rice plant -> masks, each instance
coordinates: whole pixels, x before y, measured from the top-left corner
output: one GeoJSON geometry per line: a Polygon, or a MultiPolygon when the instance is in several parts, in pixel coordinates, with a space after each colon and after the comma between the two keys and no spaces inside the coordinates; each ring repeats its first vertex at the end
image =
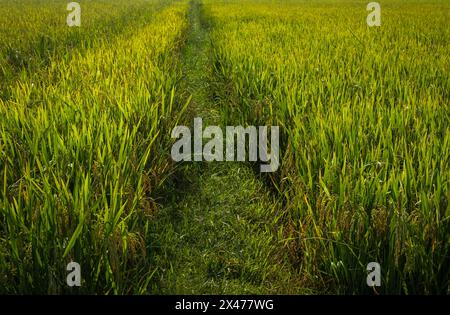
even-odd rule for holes
{"type": "Polygon", "coordinates": [[[318,292],[343,293],[363,293],[372,291],[365,283],[365,267],[371,261],[379,262],[383,271],[383,284],[377,293],[450,293],[450,279],[450,144],[449,62],[450,40],[449,21],[450,5],[444,1],[394,1],[382,3],[382,26],[371,28],[366,23],[366,3],[362,1],[249,1],[206,2],[205,11],[212,33],[214,71],[217,79],[214,97],[221,104],[223,120],[233,123],[281,125],[283,130],[282,171],[270,179],[275,191],[284,198],[285,212],[280,229],[284,245],[306,286],[316,288],[318,292]]]}
{"type": "MultiPolygon", "coordinates": [[[[155,268],[148,259],[148,221],[155,213],[154,192],[172,170],[167,157],[171,131],[185,105],[177,95],[176,84],[180,77],[178,51],[184,40],[186,3],[181,2],[157,9],[151,3],[143,13],[136,12],[127,17],[125,30],[111,36],[100,31],[88,39],[79,34],[83,48],[68,52],[65,48],[55,48],[54,56],[39,72],[20,64],[21,73],[17,79],[10,81],[8,98],[0,100],[0,170],[2,181],[0,200],[0,293],[62,293],[70,289],[65,283],[66,265],[72,260],[82,265],[83,283],[77,292],[126,293],[145,293],[155,268]],[[142,14],[138,27],[133,18],[142,14]]],[[[111,15],[118,19],[124,13],[118,9],[111,15]]],[[[51,6],[49,17],[57,14],[56,7],[51,6]]],[[[104,10],[111,10],[110,5],[105,3],[104,10]]]]}
{"type": "Polygon", "coordinates": [[[418,294],[450,293],[450,106],[449,97],[450,5],[446,0],[382,1],[382,24],[378,27],[368,27],[366,1],[336,0],[226,0],[150,0],[82,1],[82,27],[66,26],[67,2],[54,0],[0,1],[0,293],[16,294],[31,293],[56,294],[67,293],[134,294],[184,292],[246,292],[418,294]],[[282,162],[276,173],[252,175],[251,166],[221,164],[208,169],[203,162],[188,166],[174,163],[170,156],[172,128],[187,123],[195,113],[219,125],[280,125],[282,162]],[[73,260],[81,265],[83,278],[81,287],[66,286],[67,264],[73,260]],[[382,287],[366,286],[367,263],[379,262],[382,272],[382,287]],[[183,186],[184,182],[199,183],[198,189],[183,186]]]}

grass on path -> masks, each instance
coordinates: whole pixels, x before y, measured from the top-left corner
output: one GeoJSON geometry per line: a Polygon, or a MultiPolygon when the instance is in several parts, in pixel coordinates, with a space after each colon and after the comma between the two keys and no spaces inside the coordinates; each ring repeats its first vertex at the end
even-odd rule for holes
{"type": "MultiPolygon", "coordinates": [[[[179,165],[177,180],[171,188],[170,199],[162,201],[163,206],[153,226],[154,236],[152,240],[154,265],[158,267],[152,293],[171,294],[238,294],[301,293],[295,286],[286,259],[278,253],[282,244],[277,240],[275,226],[280,207],[264,186],[262,179],[247,164],[230,162],[190,162],[179,165]]],[[[208,30],[201,20],[201,3],[192,0],[189,14],[190,28],[182,57],[184,61],[185,89],[192,97],[190,108],[191,117],[203,117],[204,125],[221,125],[218,109],[210,97],[210,46],[208,30]]]]}

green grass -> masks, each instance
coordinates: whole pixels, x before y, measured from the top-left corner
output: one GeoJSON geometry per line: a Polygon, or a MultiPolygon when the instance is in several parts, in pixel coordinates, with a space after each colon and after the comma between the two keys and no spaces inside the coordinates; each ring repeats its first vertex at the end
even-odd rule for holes
{"type": "Polygon", "coordinates": [[[10,97],[10,82],[32,75],[39,77],[51,62],[62,59],[66,61],[71,58],[71,54],[95,47],[107,42],[113,42],[116,36],[136,29],[148,23],[152,12],[168,5],[170,1],[157,0],[111,1],[100,0],[81,2],[82,8],[82,27],[68,27],[66,23],[67,12],[66,7],[68,2],[57,0],[24,0],[18,1],[2,0],[0,10],[0,32],[1,36],[0,49],[0,97],[6,99],[10,97]]]}
{"type": "Polygon", "coordinates": [[[146,23],[105,41],[100,33],[93,48],[72,52],[68,57],[52,59],[39,76],[23,67],[23,76],[10,84],[10,97],[6,100],[0,100],[0,174],[2,179],[0,205],[1,212],[0,241],[0,292],[5,293],[52,293],[75,292],[65,285],[65,267],[72,259],[82,265],[83,285],[77,292],[130,293],[145,293],[155,267],[148,264],[148,222],[155,212],[154,192],[170,173],[171,164],[168,160],[170,133],[178,118],[184,105],[176,95],[176,83],[180,76],[178,53],[184,39],[186,3],[180,3],[158,11],[148,10],[142,18],[146,23]]]}
{"type": "Polygon", "coordinates": [[[366,2],[345,0],[238,1],[188,0],[82,1],[82,28],[70,28],[65,25],[66,1],[2,0],[0,4],[0,293],[128,294],[213,293],[223,294],[262,293],[374,293],[366,284],[366,265],[373,261],[381,263],[382,285],[376,292],[384,294],[450,294],[450,148],[449,1],[427,0],[381,2],[382,27],[368,28],[366,2]],[[279,125],[281,129],[281,167],[276,173],[261,175],[254,163],[174,163],[170,156],[172,127],[179,124],[191,125],[194,117],[202,117],[205,125],[279,125]],[[73,289],[66,285],[66,265],[73,260],[82,265],[82,287],[73,289]]]}
{"type": "Polygon", "coordinates": [[[285,198],[284,229],[287,249],[292,249],[292,258],[304,276],[304,286],[315,287],[321,292],[352,293],[370,292],[365,283],[365,267],[370,260],[380,262],[383,272],[383,284],[379,291],[386,293],[448,293],[450,289],[449,275],[450,213],[449,195],[450,175],[450,151],[448,127],[450,119],[449,94],[450,89],[449,64],[449,4],[442,1],[396,1],[382,4],[382,28],[369,28],[364,20],[367,15],[364,1],[291,1],[280,3],[269,1],[206,1],[206,10],[213,28],[215,74],[219,77],[215,97],[222,100],[222,116],[225,121],[252,124],[276,124],[282,126],[282,170],[270,178],[274,188],[285,198]]]}
{"type": "MultiPolygon", "coordinates": [[[[266,188],[262,177],[254,173],[251,166],[244,163],[189,163],[179,164],[173,177],[166,183],[164,199],[157,200],[162,206],[157,216],[150,226],[153,237],[150,241],[153,252],[153,265],[158,267],[152,289],[153,294],[274,294],[307,292],[306,288],[296,288],[296,272],[292,268],[285,253],[278,251],[279,243],[276,226],[273,219],[279,216],[281,206],[275,197],[266,188]]],[[[186,97],[192,97],[184,123],[191,126],[193,117],[202,117],[205,124],[216,125],[222,124],[217,105],[211,98],[210,90],[212,78],[211,55],[211,46],[209,40],[209,30],[203,19],[202,4],[198,1],[191,1],[191,8],[189,12],[189,32],[183,52],[183,80],[180,87],[187,92],[186,97]]]]}

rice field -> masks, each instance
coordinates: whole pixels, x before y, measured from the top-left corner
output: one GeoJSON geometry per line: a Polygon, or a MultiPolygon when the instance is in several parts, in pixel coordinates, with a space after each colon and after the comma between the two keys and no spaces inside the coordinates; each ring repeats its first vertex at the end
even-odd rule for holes
{"type": "Polygon", "coordinates": [[[150,0],[82,1],[82,27],[67,27],[66,1],[48,0],[0,0],[0,294],[76,294],[80,293],[121,294],[178,293],[450,294],[450,55],[450,3],[444,0],[382,1],[381,27],[367,26],[367,2],[346,0],[285,1],[231,0],[150,0]],[[211,171],[207,163],[175,163],[170,156],[174,126],[192,124],[192,117],[202,115],[217,125],[280,126],[280,167],[276,173],[255,174],[255,163],[243,162],[237,169],[224,162],[211,171]],[[67,264],[74,260],[82,266],[82,287],[66,286],[67,264]],[[366,286],[367,263],[379,262],[382,272],[382,287],[366,286]],[[201,177],[202,193],[185,185],[201,177]],[[218,179],[234,188],[209,191],[218,185],[218,179]],[[189,289],[176,279],[190,279],[189,289]],[[234,242],[228,247],[218,242],[223,239],[234,242]],[[178,268],[190,259],[188,271],[178,268]],[[198,246],[201,252],[188,249],[198,246]]]}
{"type": "Polygon", "coordinates": [[[281,170],[270,180],[285,201],[285,210],[280,231],[285,239],[284,245],[294,263],[298,263],[307,282],[324,290],[341,293],[363,292],[367,290],[366,283],[355,270],[365,267],[369,261],[379,262],[384,270],[382,292],[399,293],[426,293],[449,292],[450,206],[449,200],[450,170],[450,124],[449,27],[450,5],[443,1],[395,1],[382,4],[382,28],[369,28],[366,23],[366,8],[363,1],[314,1],[310,2],[232,1],[222,2],[206,1],[205,10],[212,27],[212,40],[214,47],[214,71],[221,80],[218,97],[224,105],[222,113],[225,120],[260,125],[273,124],[283,126],[281,170]]]}
{"type": "MultiPolygon", "coordinates": [[[[158,3],[146,3],[144,12],[139,6],[120,2],[114,10],[108,2],[94,4],[102,11],[113,11],[111,19],[125,19],[122,31],[120,23],[109,23],[102,18],[106,30],[87,35],[59,26],[52,40],[66,36],[60,32],[71,32],[79,46],[74,48],[63,45],[45,51],[51,56],[46,66],[39,65],[46,57],[39,54],[39,48],[23,49],[24,58],[36,60],[30,68],[22,67],[18,77],[9,79],[7,95],[0,100],[1,150],[1,175],[2,179],[0,245],[0,291],[8,293],[62,293],[65,289],[66,262],[73,260],[84,266],[86,283],[82,286],[82,292],[127,293],[144,293],[152,270],[146,257],[147,221],[154,215],[155,205],[150,196],[170,172],[170,162],[165,155],[169,149],[170,131],[180,114],[183,105],[178,102],[176,83],[180,75],[177,58],[186,25],[186,2],[157,9],[158,3]],[[134,13],[127,15],[129,9],[134,13]]],[[[34,15],[44,19],[56,15],[60,6],[43,1],[45,5],[34,15]]]]}

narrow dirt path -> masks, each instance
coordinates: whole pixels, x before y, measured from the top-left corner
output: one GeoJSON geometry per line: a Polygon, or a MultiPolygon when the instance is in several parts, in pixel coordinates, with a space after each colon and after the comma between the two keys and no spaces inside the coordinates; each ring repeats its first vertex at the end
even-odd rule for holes
{"type": "MultiPolygon", "coordinates": [[[[290,271],[286,269],[285,258],[276,256],[280,244],[274,237],[274,219],[277,215],[278,205],[266,190],[263,183],[247,164],[242,163],[226,162],[192,162],[181,165],[179,182],[172,194],[172,199],[165,201],[154,226],[154,265],[158,267],[152,293],[169,294],[249,294],[298,292],[292,292],[290,271]]],[[[193,0],[191,4],[189,15],[190,29],[183,57],[185,78],[184,82],[185,88],[192,96],[191,109],[193,117],[203,117],[203,125],[222,125],[217,110],[209,97],[210,45],[208,31],[201,22],[201,2],[193,0]]]]}

